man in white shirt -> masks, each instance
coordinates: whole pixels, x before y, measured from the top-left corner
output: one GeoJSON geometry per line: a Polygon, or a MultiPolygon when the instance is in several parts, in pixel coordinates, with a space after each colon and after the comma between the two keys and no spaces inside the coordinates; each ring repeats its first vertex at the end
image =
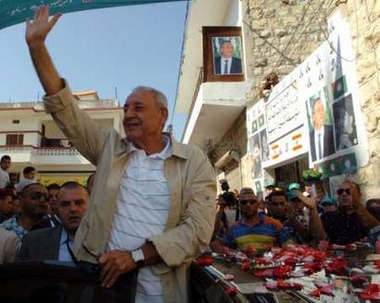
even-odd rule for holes
{"type": "Polygon", "coordinates": [[[9,173],[8,171],[11,165],[11,157],[8,155],[3,155],[0,161],[0,188],[5,188],[10,182],[9,173]]]}

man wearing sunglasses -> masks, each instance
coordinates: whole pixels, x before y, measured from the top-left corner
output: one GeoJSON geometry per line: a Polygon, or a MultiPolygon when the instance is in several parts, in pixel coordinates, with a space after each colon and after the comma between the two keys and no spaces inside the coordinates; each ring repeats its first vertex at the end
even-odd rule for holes
{"type": "Polygon", "coordinates": [[[20,239],[29,231],[33,228],[33,226],[40,222],[46,214],[48,209],[48,192],[45,186],[39,183],[33,183],[24,187],[21,193],[19,202],[21,209],[20,213],[13,216],[9,219],[0,224],[0,226],[8,230],[14,231],[18,235],[20,239]]]}
{"type": "Polygon", "coordinates": [[[239,205],[242,219],[231,226],[226,236],[223,241],[217,240],[211,246],[213,250],[223,252],[223,245],[233,248],[237,248],[243,250],[249,249],[250,246],[256,249],[265,249],[274,246],[285,246],[293,243],[288,233],[283,228],[281,222],[273,218],[267,216],[263,213],[258,211],[260,203],[252,188],[243,188],[240,192],[240,196],[239,205]]]}
{"type": "Polygon", "coordinates": [[[18,258],[24,260],[48,260],[73,261],[71,254],[71,249],[76,231],[88,206],[89,195],[87,189],[82,185],[76,182],[66,182],[60,189],[57,197],[58,207],[57,212],[62,223],[62,225],[50,228],[45,228],[29,232],[23,239],[18,258]]]}
{"type": "Polygon", "coordinates": [[[380,222],[369,213],[361,202],[361,194],[359,185],[351,181],[344,181],[337,191],[337,199],[339,203],[339,207],[338,211],[325,213],[321,215],[321,219],[330,242],[342,245],[353,243],[359,241],[361,241],[368,236],[370,229],[380,224],[380,222]]]}

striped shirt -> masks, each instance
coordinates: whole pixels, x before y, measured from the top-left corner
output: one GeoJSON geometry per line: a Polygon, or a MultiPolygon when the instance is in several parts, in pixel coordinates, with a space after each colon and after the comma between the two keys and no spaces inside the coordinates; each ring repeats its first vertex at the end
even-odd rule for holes
{"type": "Polygon", "coordinates": [[[19,216],[17,215],[15,215],[13,216],[7,220],[0,223],[0,227],[1,227],[9,231],[11,231],[15,232],[17,236],[21,239],[23,238],[23,237],[28,231],[23,228],[19,223],[19,216]]]}
{"type": "MultiPolygon", "coordinates": [[[[147,156],[145,151],[132,147],[130,160],[124,172],[120,186],[117,202],[117,208],[114,216],[113,223],[108,244],[108,250],[115,250],[115,249],[132,251],[142,246],[146,239],[154,235],[162,234],[167,220],[170,203],[170,190],[166,179],[164,175],[164,160],[171,155],[171,144],[169,138],[165,136],[166,146],[161,152],[147,156]]],[[[153,273],[151,267],[144,267],[139,270],[135,302],[163,302],[163,292],[161,278],[153,273]]]]}
{"type": "Polygon", "coordinates": [[[224,242],[226,246],[233,248],[238,248],[244,251],[249,245],[257,249],[265,249],[271,247],[275,245],[282,245],[286,242],[290,240],[291,238],[287,231],[283,229],[282,224],[277,220],[269,217],[263,214],[260,214],[258,223],[252,226],[247,226],[244,222],[240,221],[236,222],[229,230],[224,242]]]}

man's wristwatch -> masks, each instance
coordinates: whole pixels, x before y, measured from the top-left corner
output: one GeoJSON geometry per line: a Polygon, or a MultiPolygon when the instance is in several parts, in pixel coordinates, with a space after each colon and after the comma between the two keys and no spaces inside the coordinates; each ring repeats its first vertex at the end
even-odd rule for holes
{"type": "Polygon", "coordinates": [[[145,257],[142,249],[138,249],[131,252],[132,259],[136,264],[138,268],[140,268],[144,266],[145,257]]]}

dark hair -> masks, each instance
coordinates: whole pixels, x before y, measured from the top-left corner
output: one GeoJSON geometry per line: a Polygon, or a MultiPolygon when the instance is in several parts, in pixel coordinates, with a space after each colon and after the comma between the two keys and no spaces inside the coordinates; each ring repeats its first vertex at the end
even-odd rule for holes
{"type": "Polygon", "coordinates": [[[4,155],[3,157],[2,155],[0,162],[3,162],[5,160],[11,160],[11,157],[8,155],[4,155]]]}
{"type": "Polygon", "coordinates": [[[23,174],[25,174],[23,175],[28,174],[36,170],[35,167],[29,166],[25,167],[23,170],[23,174]]]}
{"type": "Polygon", "coordinates": [[[86,193],[89,194],[89,192],[87,188],[83,185],[75,181],[69,181],[65,182],[65,183],[61,185],[60,189],[72,189],[81,188],[85,189],[86,193]]]}
{"type": "Polygon", "coordinates": [[[62,187],[58,184],[56,183],[52,183],[48,185],[45,187],[49,190],[58,190],[62,187]]]}
{"type": "Polygon", "coordinates": [[[279,187],[274,187],[272,192],[267,196],[265,200],[268,201],[272,202],[272,198],[275,196],[284,196],[286,200],[288,200],[287,197],[285,190],[279,187]]]}

